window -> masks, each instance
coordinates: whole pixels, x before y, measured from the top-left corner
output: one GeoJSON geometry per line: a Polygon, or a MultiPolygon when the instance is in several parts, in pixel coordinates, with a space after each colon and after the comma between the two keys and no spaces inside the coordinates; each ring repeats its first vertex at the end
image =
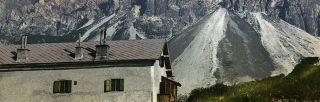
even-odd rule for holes
{"type": "Polygon", "coordinates": [[[72,81],[70,80],[62,80],[60,81],[55,81],[54,84],[53,89],[53,93],[71,93],[71,87],[72,81]]]}
{"type": "Polygon", "coordinates": [[[159,63],[160,67],[164,67],[164,65],[165,61],[164,63],[165,58],[166,57],[162,56],[161,55],[159,63]]]}
{"type": "Polygon", "coordinates": [[[124,79],[112,79],[110,80],[105,80],[105,83],[104,92],[119,91],[124,91],[124,79]]]}

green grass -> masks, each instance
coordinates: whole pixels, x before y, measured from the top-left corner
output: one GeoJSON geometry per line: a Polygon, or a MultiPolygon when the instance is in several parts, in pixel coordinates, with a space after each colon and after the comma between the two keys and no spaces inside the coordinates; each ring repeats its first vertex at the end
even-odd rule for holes
{"type": "Polygon", "coordinates": [[[320,66],[315,64],[319,62],[319,58],[315,57],[308,57],[310,58],[305,58],[301,60],[301,61],[290,74],[286,76],[282,75],[277,76],[268,78],[262,80],[249,82],[237,85],[232,86],[228,86],[221,84],[217,84],[208,88],[202,88],[193,90],[187,100],[187,102],[290,102],[313,101],[320,101],[320,66]]]}

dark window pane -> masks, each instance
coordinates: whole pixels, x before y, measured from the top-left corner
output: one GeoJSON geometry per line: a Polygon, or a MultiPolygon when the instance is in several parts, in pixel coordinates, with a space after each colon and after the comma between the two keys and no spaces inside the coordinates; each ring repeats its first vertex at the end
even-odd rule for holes
{"type": "Polygon", "coordinates": [[[65,93],[71,93],[71,90],[72,86],[71,88],[72,84],[72,81],[70,80],[66,81],[65,82],[65,93]]]}
{"type": "Polygon", "coordinates": [[[116,84],[116,91],[120,91],[120,79],[117,79],[115,80],[116,84]]]}
{"type": "Polygon", "coordinates": [[[70,80],[65,80],[61,81],[56,81],[54,82],[53,93],[71,93],[71,91],[72,81],[70,80]]]}
{"type": "Polygon", "coordinates": [[[111,91],[123,91],[124,89],[124,79],[111,79],[111,91]]]}
{"type": "Polygon", "coordinates": [[[165,60],[164,56],[161,56],[160,61],[159,60],[160,67],[164,67],[164,58],[165,60]]]}
{"type": "Polygon", "coordinates": [[[111,91],[116,91],[116,79],[112,79],[111,82],[111,91]]]}
{"type": "Polygon", "coordinates": [[[65,93],[65,82],[64,81],[60,81],[61,85],[60,89],[60,93],[65,93]]]}

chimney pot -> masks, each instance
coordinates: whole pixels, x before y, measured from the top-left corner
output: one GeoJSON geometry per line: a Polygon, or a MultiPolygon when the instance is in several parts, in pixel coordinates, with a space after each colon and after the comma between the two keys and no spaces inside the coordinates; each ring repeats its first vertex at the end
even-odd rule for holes
{"type": "Polygon", "coordinates": [[[19,48],[21,49],[17,49],[17,57],[16,61],[19,62],[25,62],[29,59],[28,56],[28,52],[31,50],[27,49],[19,48]]]}
{"type": "Polygon", "coordinates": [[[75,59],[78,60],[82,59],[84,55],[83,47],[74,47],[76,48],[75,51],[75,59]]]}
{"type": "Polygon", "coordinates": [[[106,36],[107,35],[106,32],[107,34],[106,30],[101,30],[100,39],[100,45],[96,45],[96,60],[107,60],[108,58],[108,53],[109,45],[106,44],[106,39],[107,41],[106,36]]]}
{"type": "Polygon", "coordinates": [[[19,62],[26,62],[29,58],[28,57],[28,53],[30,50],[26,48],[27,42],[27,35],[23,35],[22,39],[22,43],[21,48],[17,49],[17,56],[16,61],[19,62]]]}
{"type": "Polygon", "coordinates": [[[108,52],[109,46],[107,45],[96,45],[96,59],[99,60],[107,60],[108,58],[108,52]]]}
{"type": "Polygon", "coordinates": [[[82,54],[84,54],[83,47],[81,47],[81,36],[80,32],[78,38],[79,36],[78,45],[79,46],[75,47],[75,59],[78,60],[82,59],[84,55],[82,54]]]}

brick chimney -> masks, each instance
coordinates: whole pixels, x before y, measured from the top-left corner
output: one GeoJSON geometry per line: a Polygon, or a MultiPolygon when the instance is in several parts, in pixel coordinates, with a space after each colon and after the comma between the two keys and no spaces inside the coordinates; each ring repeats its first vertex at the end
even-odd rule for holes
{"type": "Polygon", "coordinates": [[[27,44],[27,35],[23,35],[22,38],[21,48],[18,48],[17,51],[17,56],[16,61],[19,62],[26,62],[29,58],[28,57],[28,53],[30,50],[26,48],[27,44]]]}
{"type": "Polygon", "coordinates": [[[84,54],[84,50],[82,46],[81,45],[81,35],[79,32],[79,38],[77,47],[75,47],[75,59],[77,60],[81,60],[82,59],[84,55],[82,54],[84,54]]]}
{"type": "Polygon", "coordinates": [[[96,60],[107,60],[108,58],[108,53],[109,45],[106,44],[106,30],[102,30],[100,36],[100,44],[98,45],[96,45],[96,60]]]}

